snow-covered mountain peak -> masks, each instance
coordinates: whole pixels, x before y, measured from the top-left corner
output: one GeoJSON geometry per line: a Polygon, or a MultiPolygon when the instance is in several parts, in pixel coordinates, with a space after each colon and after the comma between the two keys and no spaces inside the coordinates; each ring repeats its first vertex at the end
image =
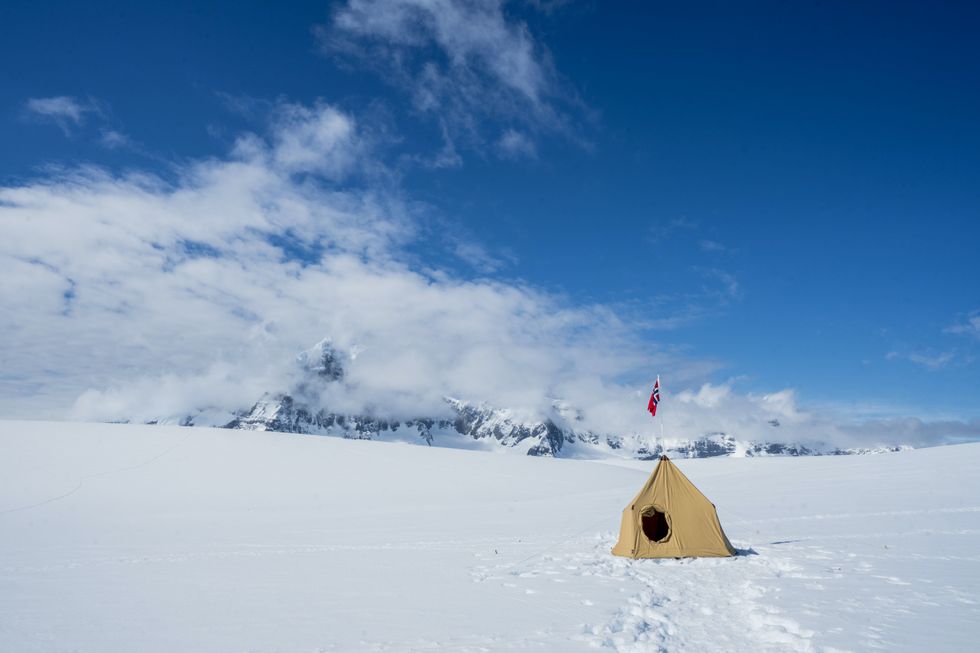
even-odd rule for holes
{"type": "Polygon", "coordinates": [[[399,414],[385,409],[382,400],[355,411],[338,409],[335,399],[349,391],[349,371],[355,360],[355,353],[338,348],[329,337],[297,355],[298,377],[291,388],[268,391],[249,408],[232,409],[233,418],[218,422],[212,415],[224,415],[228,412],[210,410],[187,416],[164,416],[156,422],[337,436],[347,438],[407,441],[452,447],[501,446],[535,456],[565,456],[582,457],[611,456],[652,459],[665,454],[675,458],[823,455],[893,451],[903,448],[841,449],[825,443],[792,443],[771,441],[780,424],[772,419],[755,438],[737,438],[727,432],[711,432],[692,438],[674,437],[657,438],[638,433],[598,432],[585,428],[583,411],[560,397],[552,397],[548,406],[542,408],[495,406],[476,398],[444,397],[445,410],[430,410],[423,414],[399,414]]]}
{"type": "Polygon", "coordinates": [[[309,349],[302,352],[297,356],[297,361],[302,369],[328,382],[333,381],[342,381],[345,375],[347,363],[353,358],[349,353],[345,353],[335,348],[330,338],[325,338],[309,349]]]}

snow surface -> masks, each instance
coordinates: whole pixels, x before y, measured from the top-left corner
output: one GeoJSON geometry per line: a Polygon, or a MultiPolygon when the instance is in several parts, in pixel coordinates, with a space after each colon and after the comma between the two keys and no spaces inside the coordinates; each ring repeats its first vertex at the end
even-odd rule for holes
{"type": "Polygon", "coordinates": [[[680,460],[676,464],[717,504],[723,526],[742,554],[732,559],[628,560],[610,556],[621,510],[644,481],[654,463],[561,460],[334,438],[200,428],[0,421],[0,651],[551,651],[974,650],[980,627],[980,443],[870,456],[680,460]]]}

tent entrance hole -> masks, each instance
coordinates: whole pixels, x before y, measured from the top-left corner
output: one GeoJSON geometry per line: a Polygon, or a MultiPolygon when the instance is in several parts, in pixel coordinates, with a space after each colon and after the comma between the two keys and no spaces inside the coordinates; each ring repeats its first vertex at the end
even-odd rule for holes
{"type": "Polygon", "coordinates": [[[650,540],[656,542],[660,542],[664,540],[668,537],[670,530],[666,515],[652,507],[642,513],[641,517],[642,529],[645,536],[650,540]]]}

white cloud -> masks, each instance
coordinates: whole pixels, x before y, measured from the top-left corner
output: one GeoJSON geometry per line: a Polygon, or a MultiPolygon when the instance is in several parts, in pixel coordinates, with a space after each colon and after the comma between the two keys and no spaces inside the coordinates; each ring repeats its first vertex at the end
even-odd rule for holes
{"type": "Polygon", "coordinates": [[[65,120],[78,124],[82,121],[84,114],[91,110],[87,105],[83,105],[75,98],[67,96],[58,96],[46,98],[31,98],[26,103],[26,109],[34,114],[48,118],[65,120]]]}
{"type": "Polygon", "coordinates": [[[378,404],[397,413],[440,410],[446,394],[539,411],[553,394],[574,394],[578,377],[608,378],[649,362],[651,355],[629,356],[631,333],[610,311],[601,307],[571,308],[556,298],[526,286],[456,279],[444,272],[413,269],[401,254],[402,245],[412,238],[415,226],[397,196],[372,188],[339,190],[331,180],[359,167],[366,150],[352,118],[325,104],[307,108],[285,105],[268,138],[240,137],[230,157],[190,163],[172,184],[146,174],[113,175],[101,169],[84,168],[0,190],[2,301],[3,412],[38,410],[60,415],[82,394],[77,407],[83,417],[152,417],[154,413],[217,403],[235,408],[249,405],[263,390],[289,388],[296,353],[328,335],[340,346],[363,349],[350,373],[351,389],[329,399],[337,409],[364,410],[378,404]]]}
{"type": "Polygon", "coordinates": [[[343,179],[361,157],[360,152],[362,140],[355,137],[355,125],[350,117],[322,103],[312,108],[296,104],[283,104],[277,110],[272,153],[276,167],[288,172],[314,172],[332,179],[343,179]]]}
{"type": "MultiPolygon", "coordinates": [[[[557,397],[582,410],[582,426],[603,432],[657,435],[660,426],[646,416],[644,374],[661,371],[666,382],[663,409],[670,437],[691,437],[717,429],[745,438],[858,441],[862,432],[844,416],[806,412],[790,390],[759,396],[737,392],[735,384],[701,385],[716,365],[642,339],[633,323],[605,305],[575,306],[564,298],[521,283],[456,278],[430,258],[423,269],[407,251],[417,236],[416,222],[400,195],[371,172],[381,167],[353,117],[323,103],[312,106],[279,105],[268,135],[242,135],[227,156],[186,163],[171,182],[146,173],[114,174],[92,167],[51,173],[19,186],[0,187],[0,383],[0,416],[154,419],[204,408],[245,409],[265,391],[288,390],[296,380],[296,354],[327,336],[341,349],[360,351],[348,370],[347,385],[328,391],[323,400],[336,411],[377,411],[397,416],[439,413],[446,395],[511,407],[522,415],[542,415],[557,397]]],[[[970,423],[877,425],[873,433],[925,438],[967,432],[970,423]]],[[[487,250],[457,242],[456,253],[492,268],[487,250]]]]}
{"type": "Polygon", "coordinates": [[[533,104],[540,102],[547,89],[549,73],[544,69],[536,53],[537,46],[524,24],[506,20],[502,10],[502,3],[496,1],[416,0],[351,0],[335,12],[332,25],[335,32],[324,37],[328,38],[343,35],[369,39],[379,39],[391,45],[418,48],[434,45],[441,49],[448,59],[448,67],[478,68],[500,86],[512,89],[533,104]]]}
{"type": "Polygon", "coordinates": [[[718,406],[720,402],[730,397],[732,388],[728,385],[722,385],[716,386],[709,384],[705,384],[696,392],[689,390],[684,390],[678,394],[678,399],[681,403],[692,404],[702,408],[713,408],[718,406]]]}
{"type": "Polygon", "coordinates": [[[523,158],[536,158],[537,154],[536,146],[534,141],[524,133],[513,129],[506,129],[497,142],[497,147],[502,157],[514,159],[523,158]]]}
{"type": "Polygon", "coordinates": [[[926,368],[932,370],[937,370],[947,366],[955,360],[955,353],[951,351],[941,352],[892,351],[886,355],[886,360],[904,360],[926,368]]]}
{"type": "Polygon", "coordinates": [[[961,420],[938,420],[928,421],[915,417],[893,417],[851,422],[841,426],[840,430],[854,442],[863,443],[877,443],[902,442],[915,446],[930,446],[980,440],[980,419],[961,420]]]}
{"type": "Polygon", "coordinates": [[[508,257],[496,256],[488,251],[485,247],[478,243],[473,241],[461,240],[455,240],[455,245],[453,251],[454,255],[471,266],[479,272],[487,274],[495,272],[501,269],[509,262],[513,262],[513,257],[508,257]]]}
{"type": "Polygon", "coordinates": [[[49,121],[59,126],[66,135],[71,133],[71,128],[82,124],[87,114],[94,113],[100,113],[100,109],[91,101],[81,101],[76,98],[68,96],[58,96],[43,98],[30,98],[25,104],[25,109],[29,115],[37,119],[49,121]]]}
{"type": "Polygon", "coordinates": [[[652,223],[648,230],[648,240],[653,243],[657,244],[682,234],[688,234],[696,232],[700,227],[700,223],[685,216],[666,220],[658,220],[652,223]]]}
{"type": "Polygon", "coordinates": [[[437,117],[441,128],[475,145],[484,142],[482,121],[524,126],[520,131],[509,126],[498,143],[498,151],[505,156],[531,154],[533,145],[531,132],[572,133],[569,113],[561,108],[579,105],[573,94],[561,86],[547,50],[533,38],[526,24],[505,14],[501,0],[348,0],[336,9],[329,24],[318,28],[317,33],[324,51],[375,70],[387,80],[410,93],[415,110],[437,117]]]}
{"type": "Polygon", "coordinates": [[[726,249],[724,245],[716,241],[711,240],[707,239],[699,240],[699,245],[703,251],[714,252],[722,252],[726,249]]]}
{"type": "Polygon", "coordinates": [[[723,304],[741,297],[741,289],[736,277],[730,273],[717,268],[704,268],[695,266],[693,269],[701,274],[702,278],[711,285],[704,285],[702,289],[704,295],[708,297],[713,297],[723,304]]]}
{"type": "Polygon", "coordinates": [[[973,310],[965,317],[963,321],[952,325],[944,329],[944,332],[953,334],[966,335],[971,336],[980,340],[980,310],[973,310]]]}
{"type": "Polygon", "coordinates": [[[668,392],[662,392],[662,400],[671,412],[665,414],[668,437],[673,429],[680,433],[724,432],[738,436],[776,441],[787,441],[811,446],[828,443],[840,447],[887,446],[901,443],[916,446],[931,446],[950,442],[980,439],[980,419],[964,421],[943,419],[928,421],[914,417],[896,417],[866,416],[860,409],[826,406],[809,409],[800,406],[796,391],[789,389],[766,394],[738,393],[734,391],[734,381],[719,385],[704,384],[697,390],[682,390],[673,397],[668,392]]]}
{"type": "Polygon", "coordinates": [[[100,144],[107,149],[114,150],[133,146],[132,140],[125,134],[117,130],[111,129],[106,129],[101,132],[99,139],[100,144]]]}

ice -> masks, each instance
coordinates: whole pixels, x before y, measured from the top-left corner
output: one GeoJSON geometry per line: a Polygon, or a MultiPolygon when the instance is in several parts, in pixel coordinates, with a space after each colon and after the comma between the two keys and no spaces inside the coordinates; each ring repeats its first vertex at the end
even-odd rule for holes
{"type": "Polygon", "coordinates": [[[562,460],[312,436],[199,428],[35,422],[0,422],[0,650],[7,651],[726,651],[972,650],[980,629],[980,443],[867,456],[680,460],[677,465],[717,506],[723,525],[740,554],[732,559],[630,560],[610,556],[622,510],[656,463],[562,460]]]}

